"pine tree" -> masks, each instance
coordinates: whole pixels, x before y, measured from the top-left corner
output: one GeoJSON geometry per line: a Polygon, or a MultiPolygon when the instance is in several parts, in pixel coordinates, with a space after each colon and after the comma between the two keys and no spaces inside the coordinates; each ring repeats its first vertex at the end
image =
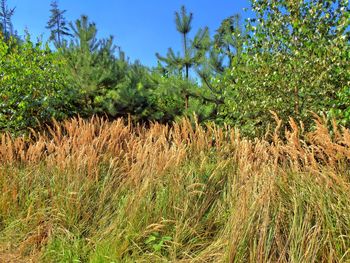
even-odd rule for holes
{"type": "Polygon", "coordinates": [[[212,83],[211,79],[215,76],[224,74],[224,73],[227,68],[231,68],[240,63],[243,52],[244,43],[246,40],[247,35],[240,25],[240,18],[239,14],[235,14],[223,20],[220,26],[217,30],[213,40],[211,44],[211,48],[209,52],[209,56],[205,57],[203,63],[202,61],[201,67],[197,69],[197,73],[200,77],[203,83],[214,93],[221,95],[222,92],[215,87],[212,83]]]}
{"type": "Polygon", "coordinates": [[[211,45],[208,56],[203,56],[203,61],[200,66],[195,70],[201,79],[203,84],[210,89],[211,93],[217,98],[218,104],[222,103],[222,99],[219,98],[223,95],[220,85],[212,84],[212,78],[224,74],[226,69],[231,68],[240,63],[242,57],[244,44],[247,38],[247,36],[240,24],[240,17],[238,13],[223,20],[220,26],[217,30],[211,45]]]}
{"type": "MultiPolygon", "coordinates": [[[[190,69],[201,64],[205,55],[208,50],[210,45],[210,41],[209,32],[208,28],[200,29],[192,41],[188,37],[188,35],[192,30],[193,13],[187,13],[185,6],[181,6],[180,12],[175,12],[175,22],[177,31],[181,34],[182,38],[183,46],[183,56],[179,53],[175,54],[175,52],[169,47],[166,57],[164,57],[157,53],[156,55],[160,61],[165,63],[169,71],[178,71],[184,77],[187,82],[189,79],[189,75],[190,69]]],[[[190,92],[188,91],[183,91],[184,95],[185,104],[185,108],[188,109],[190,92]]]]}
{"type": "Polygon", "coordinates": [[[185,76],[187,80],[189,76],[189,69],[192,65],[190,58],[189,49],[187,43],[188,45],[188,35],[190,32],[192,28],[193,13],[191,13],[187,14],[185,6],[182,6],[181,9],[180,14],[179,12],[175,12],[175,21],[177,30],[181,35],[182,33],[183,40],[184,60],[185,72],[185,76]]]}
{"type": "Polygon", "coordinates": [[[64,14],[67,10],[61,10],[59,9],[57,1],[52,1],[51,4],[51,11],[50,9],[51,14],[50,18],[47,24],[46,28],[51,30],[50,40],[53,41],[56,47],[62,47],[64,41],[64,37],[67,36],[71,36],[69,29],[67,26],[67,23],[65,19],[64,14]]]}
{"type": "Polygon", "coordinates": [[[15,10],[15,8],[8,8],[6,1],[7,0],[1,0],[0,3],[0,24],[1,24],[0,28],[4,35],[5,39],[9,39],[13,34],[13,25],[11,19],[14,14],[15,10]]]}
{"type": "Polygon", "coordinates": [[[216,33],[214,37],[214,46],[217,51],[221,54],[228,58],[229,62],[229,66],[232,67],[233,65],[233,61],[236,57],[237,61],[239,61],[241,57],[243,51],[243,47],[246,35],[241,27],[240,22],[240,16],[237,14],[224,19],[216,33]]]}
{"type": "Polygon", "coordinates": [[[69,25],[73,33],[72,35],[73,37],[73,42],[70,44],[72,45],[79,48],[84,52],[93,53],[99,46],[99,42],[96,37],[97,33],[97,28],[95,23],[94,22],[90,22],[88,16],[84,15],[82,15],[80,19],[77,19],[74,23],[70,22],[69,25]]]}
{"type": "MultiPolygon", "coordinates": [[[[74,22],[68,23],[72,33],[72,38],[69,45],[65,45],[61,50],[67,61],[67,67],[71,74],[71,81],[79,88],[84,100],[84,106],[90,113],[96,110],[95,98],[98,96],[102,96],[109,88],[114,87],[121,77],[119,71],[119,66],[116,62],[115,52],[117,47],[114,44],[114,40],[112,36],[105,39],[97,39],[97,28],[95,23],[90,21],[86,15],[83,15],[74,22]]],[[[119,54],[123,53],[120,49],[119,54]]]]}

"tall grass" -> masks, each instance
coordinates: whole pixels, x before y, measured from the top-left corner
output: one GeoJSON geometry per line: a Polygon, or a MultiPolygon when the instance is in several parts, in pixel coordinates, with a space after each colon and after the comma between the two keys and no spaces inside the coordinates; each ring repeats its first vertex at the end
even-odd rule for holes
{"type": "Polygon", "coordinates": [[[350,262],[350,131],[335,127],[329,131],[323,120],[315,118],[315,131],[306,133],[291,119],[290,128],[281,139],[279,129],[262,139],[249,140],[241,137],[238,131],[228,128],[192,126],[186,119],[172,127],[155,123],[148,127],[127,125],[121,120],[110,122],[95,118],[89,121],[77,119],[54,124],[46,133],[31,132],[30,136],[13,138],[8,134],[1,134],[0,154],[0,262],[350,262]]]}

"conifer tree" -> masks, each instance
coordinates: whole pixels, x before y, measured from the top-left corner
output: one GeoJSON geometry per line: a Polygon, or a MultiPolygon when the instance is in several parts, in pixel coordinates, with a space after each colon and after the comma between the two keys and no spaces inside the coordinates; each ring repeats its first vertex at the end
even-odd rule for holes
{"type": "Polygon", "coordinates": [[[46,27],[46,28],[51,30],[50,40],[53,41],[56,47],[62,47],[65,35],[66,36],[71,36],[69,29],[67,26],[67,23],[65,19],[64,14],[67,10],[61,10],[59,9],[57,1],[52,1],[51,4],[51,15],[46,27]]]}
{"type": "Polygon", "coordinates": [[[74,23],[70,22],[69,25],[73,33],[72,35],[73,37],[73,42],[71,43],[71,47],[72,45],[79,48],[83,51],[85,52],[92,53],[98,48],[99,44],[99,43],[96,36],[97,34],[97,28],[95,23],[94,22],[90,22],[88,16],[84,15],[82,15],[80,19],[77,19],[74,23]]]}
{"type": "Polygon", "coordinates": [[[13,25],[11,19],[14,14],[15,10],[15,8],[8,8],[6,1],[7,0],[1,0],[0,3],[0,28],[6,40],[7,39],[13,35],[13,25]]]}
{"type": "Polygon", "coordinates": [[[240,17],[238,13],[234,15],[229,17],[223,20],[221,24],[214,37],[214,48],[221,54],[228,58],[229,62],[229,66],[232,67],[234,58],[240,59],[243,49],[243,44],[245,40],[245,34],[240,24],[240,17]]]}
{"type": "Polygon", "coordinates": [[[224,74],[225,70],[231,68],[240,63],[243,53],[244,42],[246,41],[246,34],[240,24],[240,17],[238,13],[223,20],[220,26],[217,30],[211,45],[208,56],[203,56],[204,60],[201,65],[196,71],[202,81],[211,91],[217,95],[222,95],[222,91],[217,86],[212,83],[211,78],[224,74]]]}
{"type": "MultiPolygon", "coordinates": [[[[160,61],[164,62],[170,71],[178,71],[181,75],[187,82],[189,79],[189,75],[190,69],[201,64],[205,55],[209,48],[210,44],[209,32],[208,28],[200,29],[192,41],[188,37],[188,35],[192,30],[193,13],[187,13],[185,6],[182,6],[179,12],[175,12],[175,22],[177,31],[181,34],[183,45],[183,54],[181,57],[180,53],[175,54],[172,48],[169,48],[166,57],[164,57],[157,53],[156,55],[160,61]]],[[[190,92],[188,90],[184,90],[185,109],[188,109],[190,92]]]]}
{"type": "MultiPolygon", "coordinates": [[[[109,88],[114,87],[120,78],[119,66],[116,62],[115,51],[117,47],[114,44],[114,40],[112,36],[105,39],[97,39],[97,28],[95,23],[90,21],[87,15],[82,15],[80,18],[73,22],[69,23],[72,34],[72,38],[69,45],[64,46],[61,50],[67,61],[67,65],[72,77],[71,82],[78,86],[83,96],[84,104],[87,109],[92,111],[96,110],[95,98],[105,93],[109,88]]],[[[123,53],[119,50],[119,54],[123,53]]]]}
{"type": "Polygon", "coordinates": [[[175,21],[177,30],[181,35],[182,33],[183,40],[184,60],[183,62],[185,67],[185,76],[187,80],[189,76],[189,68],[191,67],[192,63],[191,63],[188,45],[188,35],[190,32],[192,28],[193,13],[191,13],[187,14],[185,6],[182,6],[181,9],[180,14],[179,12],[175,12],[175,21]]]}

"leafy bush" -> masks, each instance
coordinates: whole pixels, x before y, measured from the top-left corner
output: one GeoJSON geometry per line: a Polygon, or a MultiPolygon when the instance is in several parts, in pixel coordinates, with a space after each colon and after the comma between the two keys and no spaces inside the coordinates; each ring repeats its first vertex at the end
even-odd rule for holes
{"type": "Polygon", "coordinates": [[[247,22],[248,38],[243,56],[233,64],[232,68],[225,73],[219,80],[219,85],[224,91],[225,102],[220,108],[220,116],[224,121],[241,127],[246,134],[255,135],[260,135],[272,121],[272,117],[269,111],[276,111],[281,118],[286,120],[290,117],[303,121],[307,127],[311,125],[310,111],[319,114],[333,112],[347,123],[350,115],[342,111],[349,107],[349,98],[347,91],[350,83],[349,44],[349,30],[350,12],[345,1],[301,1],[297,2],[285,1],[257,1],[253,0],[251,5],[257,17],[247,22]]]}
{"type": "Polygon", "coordinates": [[[46,122],[52,118],[61,119],[75,113],[74,103],[72,101],[75,95],[74,89],[69,89],[64,68],[64,60],[56,53],[51,52],[48,47],[42,48],[40,43],[35,44],[28,38],[24,43],[18,44],[15,40],[11,40],[7,43],[0,38],[0,99],[0,130],[19,131],[26,128],[35,126],[39,123],[46,122]]]}

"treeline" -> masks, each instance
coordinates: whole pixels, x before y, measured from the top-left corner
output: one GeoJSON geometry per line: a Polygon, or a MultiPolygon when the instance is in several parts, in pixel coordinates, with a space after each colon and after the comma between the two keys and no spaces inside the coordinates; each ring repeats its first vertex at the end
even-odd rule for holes
{"type": "Polygon", "coordinates": [[[78,115],[85,117],[100,115],[111,119],[129,116],[136,122],[158,121],[164,123],[172,122],[183,116],[191,117],[195,114],[200,122],[215,122],[239,127],[245,135],[260,136],[273,121],[272,111],[285,121],[290,117],[303,122],[307,129],[311,124],[310,117],[314,113],[337,119],[343,125],[350,126],[350,31],[350,9],[348,0],[300,1],[266,1],[250,0],[254,18],[243,20],[235,14],[224,20],[214,34],[210,34],[208,28],[202,28],[190,39],[193,16],[184,6],[175,14],[175,24],[183,45],[183,50],[178,52],[170,48],[167,54],[155,54],[159,65],[154,68],[145,67],[139,62],[131,62],[120,48],[116,46],[112,37],[101,39],[97,38],[97,25],[84,15],[72,22],[66,22],[65,10],[61,10],[56,1],[52,2],[47,29],[51,31],[49,43],[34,42],[28,34],[21,39],[13,28],[11,18],[16,9],[7,7],[6,0],[0,0],[0,25],[1,29],[0,52],[0,130],[21,131],[27,128],[50,122],[52,117],[59,120],[78,115]],[[50,49],[50,42],[56,47],[50,49]]]}

